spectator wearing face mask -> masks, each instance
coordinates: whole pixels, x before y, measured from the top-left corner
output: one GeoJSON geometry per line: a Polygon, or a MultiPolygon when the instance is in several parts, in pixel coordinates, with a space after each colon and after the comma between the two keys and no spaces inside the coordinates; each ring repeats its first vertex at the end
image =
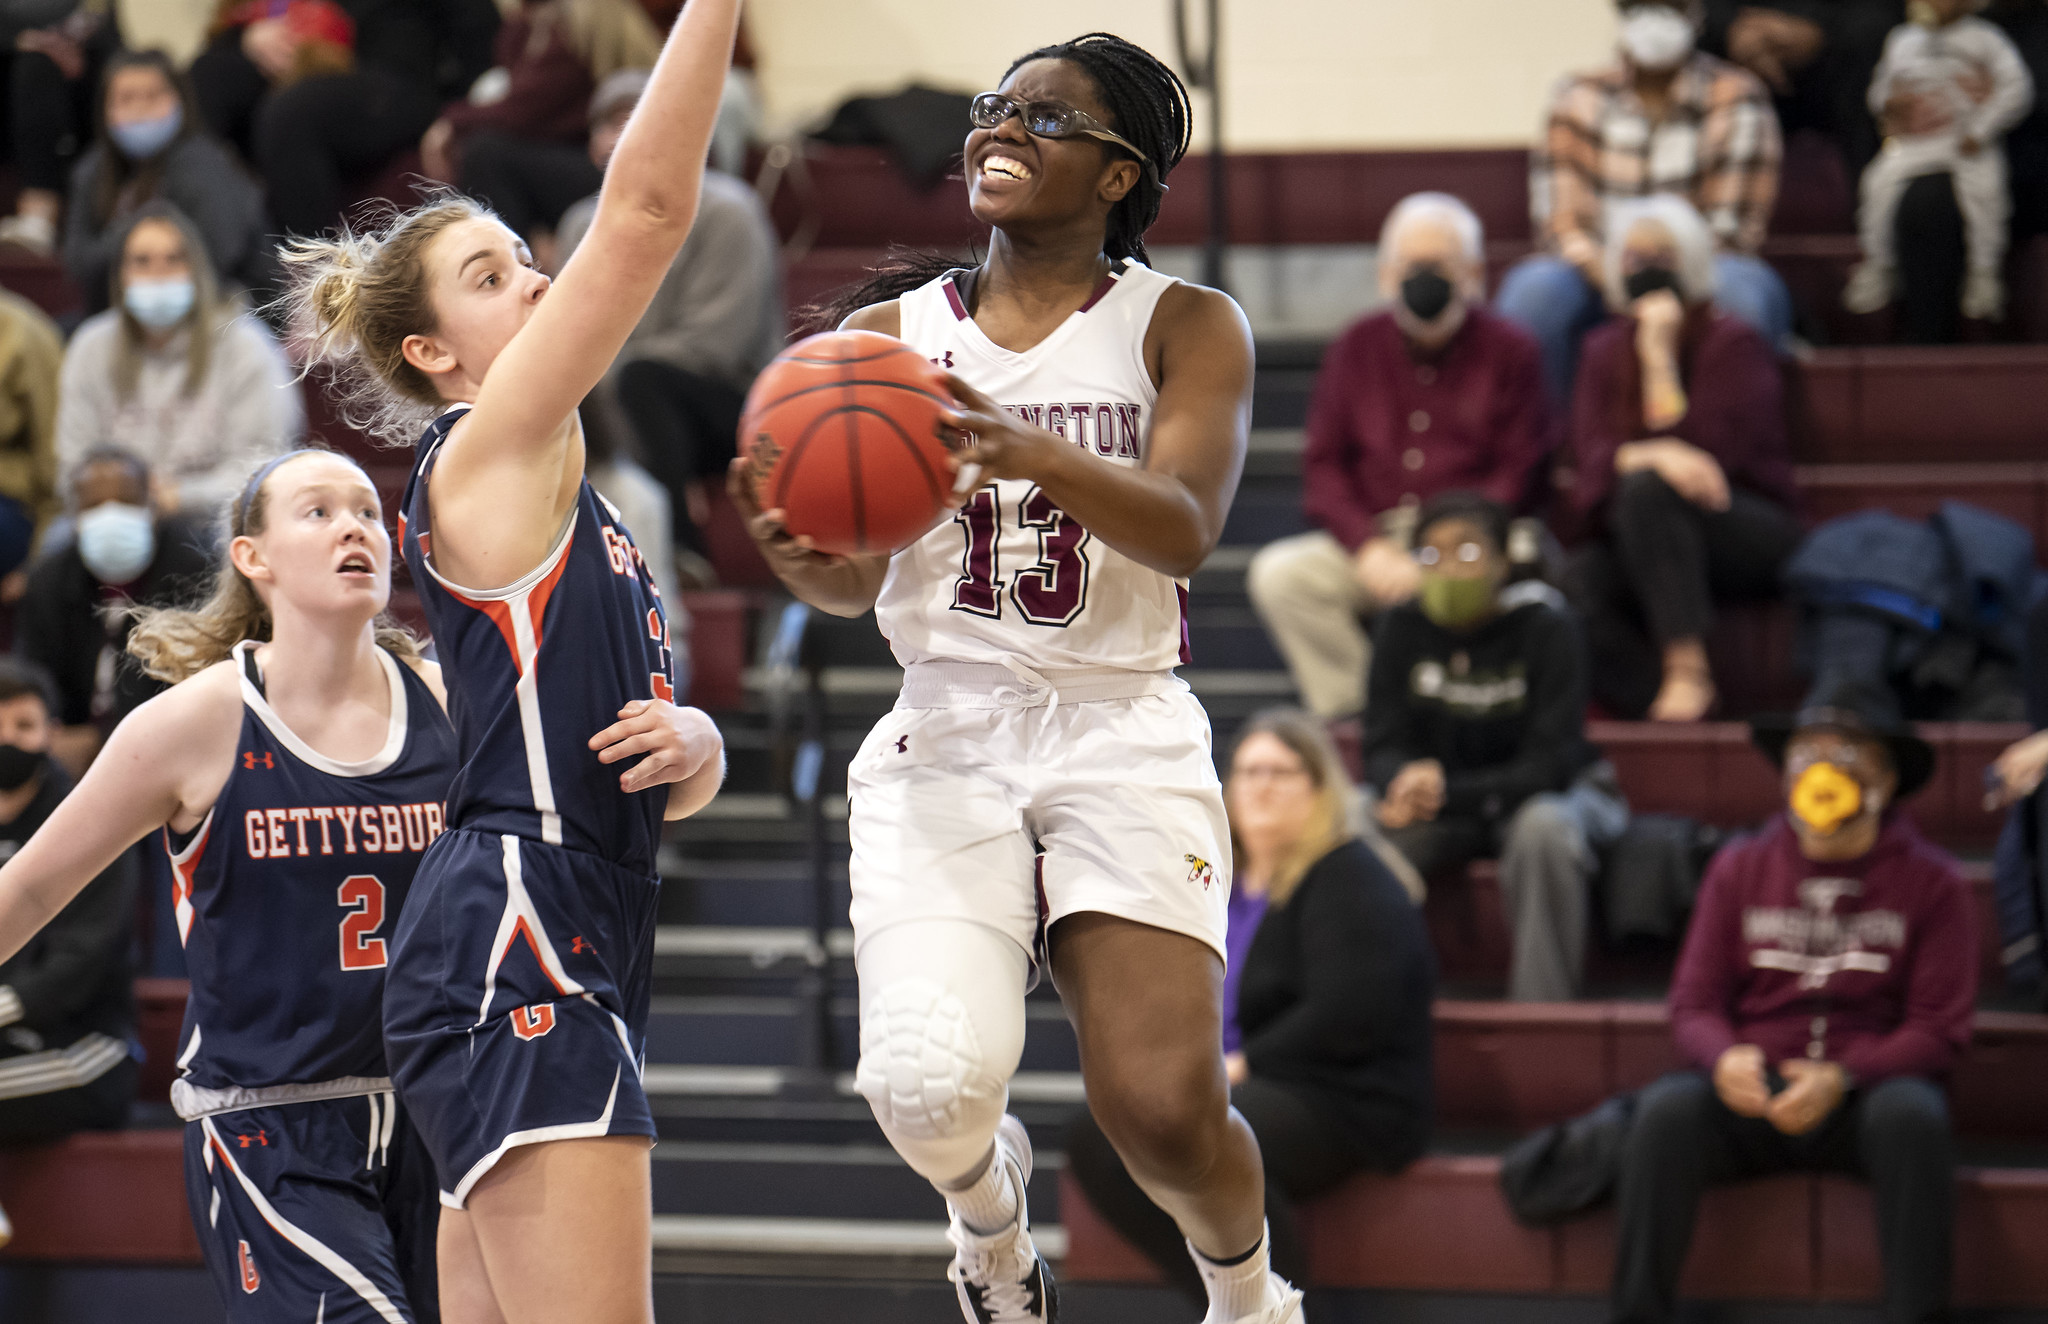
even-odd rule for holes
{"type": "Polygon", "coordinates": [[[1651,198],[1615,209],[1605,275],[1613,301],[1627,313],[1588,335],[1574,402],[1571,437],[1572,503],[1595,531],[1566,574],[1571,596],[1586,620],[1596,699],[1619,717],[1692,722],[1708,715],[1717,694],[1704,642],[1717,602],[1776,596],[1780,571],[1803,535],[1797,519],[1779,359],[1752,326],[1718,309],[1712,239],[1704,222],[1681,198],[1651,198]]]}
{"type": "Polygon", "coordinates": [[[16,620],[16,652],[44,670],[54,681],[52,753],[75,774],[83,773],[107,733],[134,708],[161,690],[124,652],[130,623],[127,606],[171,606],[199,586],[210,564],[201,546],[204,531],[175,518],[160,517],[151,507],[149,467],[128,451],[104,449],[88,454],[74,471],[68,494],[75,521],[73,537],[39,559],[31,569],[16,620]]]}
{"type": "MultiPolygon", "coordinates": [[[[702,525],[709,512],[709,492],[721,484],[735,453],[740,412],[753,378],[782,347],[787,335],[778,240],[759,197],[746,182],[713,168],[706,172],[695,222],[670,271],[597,392],[602,407],[622,410],[641,462],[669,492],[675,548],[700,579],[709,574],[702,525]]],[[[600,167],[606,165],[648,80],[645,71],[625,70],[608,77],[591,101],[590,158],[600,167]]],[[[597,204],[594,195],[567,209],[558,232],[560,260],[566,263],[587,232],[597,204]]]]}
{"type": "Polygon", "coordinates": [[[1485,277],[1483,231],[1471,208],[1447,194],[1423,193],[1404,199],[1389,215],[1380,238],[1379,289],[1390,306],[1350,326],[1325,355],[1310,411],[1304,457],[1304,512],[1317,529],[1261,548],[1249,567],[1248,590],[1310,710],[1327,721],[1354,716],[1363,709],[1370,647],[1364,620],[1413,597],[1421,575],[1409,548],[1418,505],[1447,490],[1474,489],[1513,511],[1527,507],[1549,448],[1539,349],[1526,332],[1481,304],[1485,277]]]}
{"type": "Polygon", "coordinates": [[[65,353],[60,331],[36,306],[12,294],[0,290],[0,601],[11,602],[18,598],[25,579],[23,568],[40,527],[57,513],[58,456],[56,443],[57,379],[65,353]]]}
{"type": "Polygon", "coordinates": [[[1785,811],[1760,832],[1719,852],[1702,883],[1670,994],[1673,1036],[1688,1066],[1641,1093],[1621,1160],[1612,1319],[1621,1324],[1664,1324],[1675,1317],[1677,1283],[1701,1195],[1709,1186],[1790,1171],[1831,1171],[1869,1182],[1874,1197],[1887,1324],[1917,1324],[1949,1318],[1955,1156],[1945,1082],[1970,1038],[1976,990],[1977,932],[1970,887],[1955,861],[1893,808],[1930,780],[1934,751],[1895,716],[1887,693],[1847,683],[1795,718],[1758,719],[1755,741],[1781,768],[1785,811]]]}
{"type": "Polygon", "coordinates": [[[110,281],[115,307],[86,320],[75,334],[63,367],[57,450],[67,472],[93,450],[111,446],[147,460],[152,465],[160,508],[207,522],[238,492],[248,471],[268,456],[282,453],[304,429],[303,401],[284,353],[263,323],[220,295],[203,240],[189,219],[160,201],[143,206],[130,220],[118,242],[119,262],[110,281]]]}
{"type": "Polygon", "coordinates": [[[1451,492],[1423,505],[1414,531],[1421,579],[1414,601],[1386,610],[1379,623],[1369,679],[1363,745],[1367,780],[1379,797],[1375,812],[1388,841],[1426,879],[1435,881],[1477,859],[1498,856],[1500,888],[1514,944],[1508,996],[1525,1001],[1566,1001],[1579,991],[1588,932],[1588,898],[1599,850],[1622,834],[1629,816],[1612,771],[1584,736],[1588,666],[1576,623],[1551,588],[1534,580],[1505,589],[1507,513],[1500,505],[1469,493],[1451,492]]]}
{"type": "Polygon", "coordinates": [[[180,73],[162,51],[115,54],[106,67],[98,136],[72,173],[63,252],[66,268],[97,309],[105,307],[110,273],[117,260],[120,241],[139,209],[158,199],[178,209],[198,230],[214,270],[249,285],[261,282],[266,222],[259,186],[239,168],[225,145],[203,131],[180,73]]]}
{"type": "Polygon", "coordinates": [[[1723,307],[1758,329],[1773,348],[1783,348],[1792,329],[1791,299],[1780,277],[1758,256],[1777,197],[1783,143],[1769,94],[1754,74],[1694,49],[1704,10],[1699,0],[1617,0],[1621,11],[1620,58],[1614,66],[1567,78],[1555,95],[1531,162],[1531,200],[1535,228],[1545,251],[1518,264],[1503,281],[1496,303],[1502,313],[1528,327],[1543,346],[1546,381],[1558,403],[1570,398],[1580,338],[1607,315],[1602,267],[1608,213],[1615,202],[1666,193],[1684,198],[1706,218],[1717,247],[1715,262],[1723,307]]]}
{"type": "MultiPolygon", "coordinates": [[[[128,953],[137,882],[136,851],[125,852],[14,956],[0,963],[0,1145],[38,1144],[81,1130],[109,1130],[125,1127],[136,1087],[138,1064],[131,1050],[133,1007],[128,953]]],[[[72,778],[49,757],[54,702],[48,676],[20,659],[0,657],[0,862],[10,858],[43,825],[72,788],[72,778]]],[[[0,1245],[13,1233],[0,1211],[0,1245]]]]}

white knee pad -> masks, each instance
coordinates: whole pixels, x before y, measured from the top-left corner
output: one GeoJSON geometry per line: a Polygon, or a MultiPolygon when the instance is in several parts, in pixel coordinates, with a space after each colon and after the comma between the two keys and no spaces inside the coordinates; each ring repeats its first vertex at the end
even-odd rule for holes
{"type": "Polygon", "coordinates": [[[1010,1066],[987,1061],[969,1009],[962,999],[933,980],[911,976],[885,985],[862,1008],[860,1057],[856,1075],[856,1088],[870,1103],[880,1124],[893,1140],[934,1141],[953,1139],[965,1125],[979,1132],[985,1120],[990,1132],[1004,1105],[1010,1066]]]}

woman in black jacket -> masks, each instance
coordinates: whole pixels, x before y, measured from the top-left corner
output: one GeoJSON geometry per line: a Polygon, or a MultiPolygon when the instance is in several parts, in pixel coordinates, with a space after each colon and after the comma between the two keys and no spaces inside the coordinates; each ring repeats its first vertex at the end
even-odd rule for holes
{"type": "MultiPolygon", "coordinates": [[[[1400,883],[1349,827],[1347,779],[1322,727],[1306,714],[1280,710],[1251,719],[1233,749],[1226,788],[1236,866],[1227,942],[1231,963],[1224,977],[1225,1045],[1233,1104],[1257,1136],[1265,1167],[1267,1212],[1274,1270],[1294,1283],[1305,1282],[1307,1266],[1291,1205],[1320,1194],[1361,1170],[1399,1171],[1423,1152],[1430,1132],[1434,959],[1421,918],[1400,883]]],[[[1070,1169],[1097,1210],[1194,1302],[1207,1297],[1174,1223],[1134,1182],[1086,1112],[1071,1125],[1066,1144],[1070,1169]]]]}

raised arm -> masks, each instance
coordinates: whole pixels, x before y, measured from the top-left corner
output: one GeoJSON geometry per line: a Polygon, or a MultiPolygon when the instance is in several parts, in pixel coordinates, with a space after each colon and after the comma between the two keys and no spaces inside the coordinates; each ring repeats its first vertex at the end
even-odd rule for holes
{"type": "Polygon", "coordinates": [[[453,432],[437,468],[433,501],[437,541],[466,566],[489,567],[488,576],[509,582],[537,562],[527,545],[536,524],[545,525],[541,555],[574,501],[582,466],[581,439],[570,420],[578,404],[608,370],[666,275],[693,222],[712,128],[734,39],[738,0],[693,0],[678,21],[611,161],[589,233],[528,321],[494,358],[477,390],[472,412],[453,432]]]}
{"type": "Polygon", "coordinates": [[[166,823],[183,830],[197,824],[225,783],[239,733],[238,697],[231,672],[223,678],[210,673],[192,679],[140,707],[117,727],[77,788],[61,802],[40,830],[0,869],[0,962],[10,957],[135,842],[166,823]]]}

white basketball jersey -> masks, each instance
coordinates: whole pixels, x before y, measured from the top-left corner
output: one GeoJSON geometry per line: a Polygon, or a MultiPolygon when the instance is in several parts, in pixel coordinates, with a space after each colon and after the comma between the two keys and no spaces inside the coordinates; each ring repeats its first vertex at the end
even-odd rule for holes
{"type": "MultiPolygon", "coordinates": [[[[1187,662],[1184,583],[1133,561],[1086,532],[1027,480],[1003,480],[982,486],[953,518],[893,557],[877,603],[877,621],[901,664],[946,660],[1018,663],[1033,669],[1099,667],[1161,672],[1187,662]]],[[[1142,352],[1157,300],[1176,281],[1134,261],[1121,264],[1083,307],[1032,349],[1018,354],[995,345],[976,325],[951,274],[900,298],[901,338],[936,364],[948,368],[1011,412],[1120,467],[1140,468],[1146,453],[1156,392],[1142,352]]]]}

